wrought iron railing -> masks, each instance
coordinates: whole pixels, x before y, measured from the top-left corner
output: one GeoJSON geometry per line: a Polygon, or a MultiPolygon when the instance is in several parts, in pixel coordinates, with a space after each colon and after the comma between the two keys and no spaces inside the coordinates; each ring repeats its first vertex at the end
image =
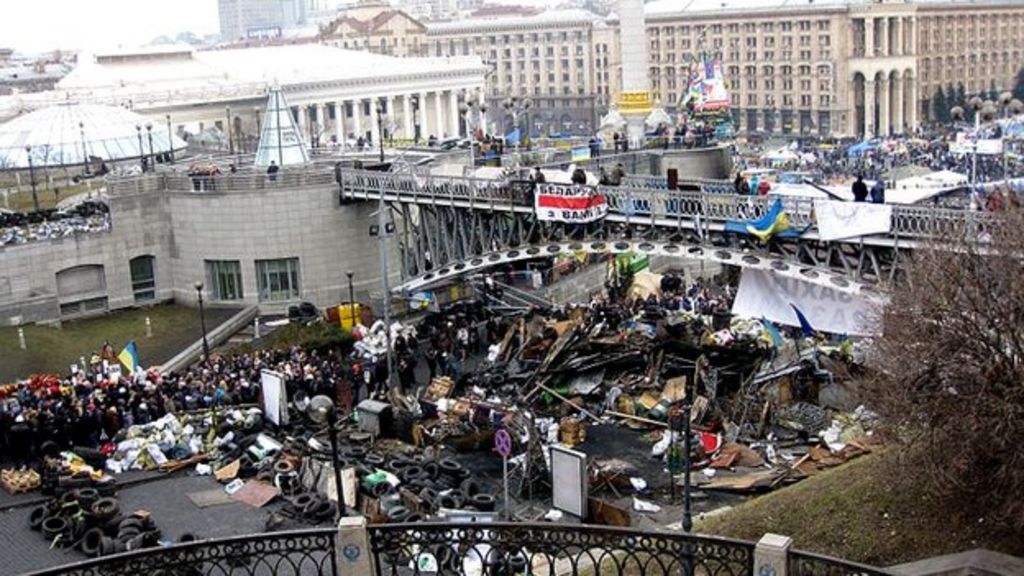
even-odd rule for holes
{"type": "Polygon", "coordinates": [[[430,523],[377,525],[369,527],[372,551],[376,558],[378,576],[417,575],[423,573],[457,574],[550,575],[642,575],[697,574],[708,576],[748,576],[753,574],[754,543],[714,537],[686,535],[675,532],[647,532],[601,526],[536,523],[501,523],[468,524],[430,523]]]}
{"type": "Polygon", "coordinates": [[[788,555],[788,564],[789,576],[892,576],[892,572],[879,568],[812,553],[796,551],[790,551],[788,555]]]}
{"type": "Polygon", "coordinates": [[[326,528],[253,535],[180,544],[164,548],[152,548],[98,558],[32,573],[28,576],[180,576],[233,575],[258,576],[335,576],[337,572],[335,549],[337,529],[326,528]]]}

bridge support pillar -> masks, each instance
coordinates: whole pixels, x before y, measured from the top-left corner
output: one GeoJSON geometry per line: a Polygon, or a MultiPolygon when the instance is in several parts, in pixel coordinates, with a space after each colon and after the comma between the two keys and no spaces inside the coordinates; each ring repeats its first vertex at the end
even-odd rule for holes
{"type": "Polygon", "coordinates": [[[790,537],[767,533],[757,542],[754,553],[754,575],[788,576],[788,553],[793,541],[790,537]]]}
{"type": "Polygon", "coordinates": [[[366,518],[362,516],[355,517],[342,517],[338,523],[338,540],[336,544],[336,566],[338,576],[352,574],[376,576],[376,566],[371,552],[366,518]]]}

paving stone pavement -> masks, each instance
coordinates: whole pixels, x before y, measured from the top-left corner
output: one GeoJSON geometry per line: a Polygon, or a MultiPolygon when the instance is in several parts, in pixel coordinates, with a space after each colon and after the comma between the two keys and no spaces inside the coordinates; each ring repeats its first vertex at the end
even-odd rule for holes
{"type": "MultiPolygon", "coordinates": [[[[179,475],[123,489],[117,494],[125,513],[141,509],[150,511],[165,540],[176,541],[182,533],[191,532],[201,539],[221,538],[239,535],[264,532],[266,520],[272,505],[259,510],[238,502],[201,509],[194,505],[186,494],[219,486],[211,477],[203,477],[179,475]]],[[[85,556],[75,550],[50,548],[40,533],[29,529],[28,522],[31,506],[0,512],[0,559],[0,576],[14,575],[85,560],[85,556]]]]}

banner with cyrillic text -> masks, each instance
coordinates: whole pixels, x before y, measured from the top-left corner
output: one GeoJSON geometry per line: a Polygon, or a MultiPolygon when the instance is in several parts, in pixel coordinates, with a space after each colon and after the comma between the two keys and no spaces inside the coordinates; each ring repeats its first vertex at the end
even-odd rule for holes
{"type": "Polygon", "coordinates": [[[573,186],[542,184],[537,189],[535,193],[535,209],[538,220],[571,223],[588,223],[601,219],[607,215],[608,209],[606,198],[598,192],[597,188],[592,186],[577,185],[573,186]]]}

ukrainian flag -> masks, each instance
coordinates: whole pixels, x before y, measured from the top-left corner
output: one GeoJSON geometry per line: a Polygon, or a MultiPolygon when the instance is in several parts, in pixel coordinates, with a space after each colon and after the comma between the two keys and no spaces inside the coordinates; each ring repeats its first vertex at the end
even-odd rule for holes
{"type": "MultiPolygon", "coordinates": [[[[776,199],[767,213],[755,220],[747,221],[726,221],[725,231],[751,235],[764,242],[777,235],[784,235],[791,230],[790,224],[780,199],[776,199]]],[[[799,232],[794,235],[799,236],[799,232]]]]}
{"type": "Polygon", "coordinates": [[[127,368],[129,372],[135,372],[139,365],[137,348],[134,341],[130,341],[126,345],[123,350],[119,353],[118,358],[121,363],[127,368]]]}

